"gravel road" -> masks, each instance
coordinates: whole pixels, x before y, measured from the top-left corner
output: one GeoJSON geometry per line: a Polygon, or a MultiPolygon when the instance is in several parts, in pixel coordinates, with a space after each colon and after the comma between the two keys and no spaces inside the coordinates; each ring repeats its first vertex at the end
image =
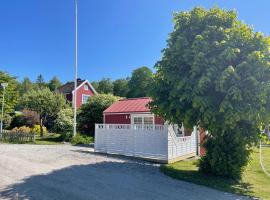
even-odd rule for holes
{"type": "Polygon", "coordinates": [[[66,200],[87,199],[109,200],[113,199],[122,200],[152,199],[159,200],[163,199],[170,200],[179,199],[183,200],[187,199],[192,200],[225,200],[247,199],[243,197],[218,191],[204,187],[172,179],[160,173],[157,164],[114,156],[108,156],[94,153],[92,148],[86,147],[76,147],[68,145],[14,145],[0,144],[0,199],[20,199],[43,200],[62,199],[66,200]]]}

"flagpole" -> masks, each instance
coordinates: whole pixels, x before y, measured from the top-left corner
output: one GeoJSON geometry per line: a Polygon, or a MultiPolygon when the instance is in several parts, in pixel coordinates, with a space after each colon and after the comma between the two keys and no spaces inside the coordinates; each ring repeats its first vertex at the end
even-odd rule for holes
{"type": "Polygon", "coordinates": [[[76,106],[77,100],[77,75],[78,61],[77,56],[78,58],[78,40],[77,42],[78,36],[78,4],[77,0],[75,0],[75,64],[74,62],[75,66],[74,83],[73,105],[74,111],[74,119],[73,132],[73,136],[76,136],[77,116],[77,104],[76,106]]]}

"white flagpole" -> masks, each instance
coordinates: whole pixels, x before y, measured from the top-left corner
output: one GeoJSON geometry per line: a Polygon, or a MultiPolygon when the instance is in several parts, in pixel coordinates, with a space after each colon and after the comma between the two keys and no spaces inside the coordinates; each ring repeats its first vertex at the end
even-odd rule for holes
{"type": "Polygon", "coordinates": [[[78,34],[78,4],[77,0],[75,0],[75,68],[74,85],[73,103],[74,113],[74,119],[73,132],[73,136],[76,136],[76,132],[77,120],[76,116],[77,112],[77,104],[76,106],[77,100],[77,72],[78,62],[77,58],[78,54],[77,50],[78,50],[77,44],[78,44],[77,40],[78,34]]]}

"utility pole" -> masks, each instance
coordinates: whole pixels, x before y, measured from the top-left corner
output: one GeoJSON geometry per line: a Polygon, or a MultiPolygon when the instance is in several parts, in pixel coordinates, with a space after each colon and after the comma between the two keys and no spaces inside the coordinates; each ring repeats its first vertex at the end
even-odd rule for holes
{"type": "Polygon", "coordinates": [[[77,44],[78,44],[77,38],[78,36],[78,4],[77,0],[75,0],[75,64],[74,62],[75,66],[74,83],[73,103],[74,113],[74,119],[73,132],[73,136],[76,136],[77,117],[77,104],[76,106],[77,100],[77,72],[78,62],[77,58],[78,54],[77,50],[78,50],[77,44]]]}
{"type": "Polygon", "coordinates": [[[1,134],[3,131],[3,122],[4,112],[4,108],[5,94],[5,90],[8,85],[8,83],[1,83],[1,85],[3,88],[2,104],[1,121],[0,132],[1,134]]]}

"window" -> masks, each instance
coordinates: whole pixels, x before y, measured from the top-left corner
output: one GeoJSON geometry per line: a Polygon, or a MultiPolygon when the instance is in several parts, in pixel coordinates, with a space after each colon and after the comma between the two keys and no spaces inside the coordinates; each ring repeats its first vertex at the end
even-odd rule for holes
{"type": "Polygon", "coordinates": [[[134,120],[134,124],[142,124],[142,117],[134,117],[133,122],[134,120]]]}
{"type": "Polygon", "coordinates": [[[84,90],[88,90],[88,88],[89,90],[88,85],[85,84],[84,86],[84,90]]]}
{"type": "Polygon", "coordinates": [[[82,104],[85,104],[88,100],[90,96],[88,95],[82,95],[82,104]]]}
{"type": "Polygon", "coordinates": [[[140,116],[136,115],[138,116],[133,116],[133,124],[141,124],[150,125],[154,124],[154,117],[152,116],[147,115],[149,116],[140,116]]]}
{"type": "Polygon", "coordinates": [[[153,124],[153,117],[144,117],[144,124],[153,124]]]}

